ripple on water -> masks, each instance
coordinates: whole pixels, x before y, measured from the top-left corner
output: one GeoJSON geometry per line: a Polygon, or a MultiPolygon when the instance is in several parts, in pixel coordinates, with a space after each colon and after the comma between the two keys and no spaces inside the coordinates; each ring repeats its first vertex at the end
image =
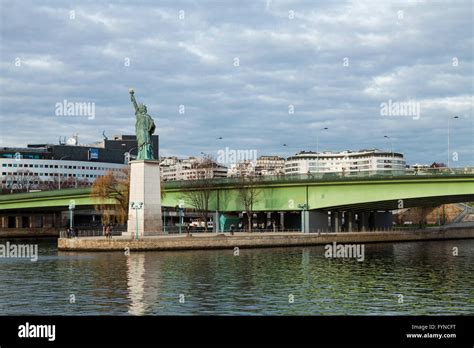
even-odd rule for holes
{"type": "Polygon", "coordinates": [[[65,253],[56,251],[55,241],[38,241],[40,255],[37,262],[21,259],[0,259],[0,310],[3,315],[105,315],[312,315],[437,315],[474,314],[474,240],[455,241],[456,246],[464,251],[461,257],[452,256],[453,241],[365,245],[365,261],[324,258],[324,247],[256,249],[242,249],[238,258],[229,250],[133,253],[127,257],[122,253],[65,253]],[[71,295],[75,296],[75,303],[70,302],[71,295]],[[403,302],[399,304],[399,295],[403,295],[403,302]],[[180,301],[180,295],[184,295],[184,302],[180,301]]]}

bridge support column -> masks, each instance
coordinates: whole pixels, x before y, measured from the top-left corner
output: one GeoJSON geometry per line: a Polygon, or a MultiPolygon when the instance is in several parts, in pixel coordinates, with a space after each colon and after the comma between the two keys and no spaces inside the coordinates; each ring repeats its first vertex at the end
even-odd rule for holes
{"type": "Polygon", "coordinates": [[[37,216],[35,215],[29,215],[28,220],[29,218],[28,222],[29,222],[28,226],[29,228],[33,228],[37,227],[36,224],[37,226],[36,220],[37,216]]]}
{"type": "Polygon", "coordinates": [[[335,211],[331,211],[331,228],[333,232],[340,232],[342,219],[342,212],[335,211]]]}
{"type": "Polygon", "coordinates": [[[306,233],[310,232],[309,231],[309,211],[305,210],[302,210],[301,213],[301,232],[306,233]]]}
{"type": "MultiPolygon", "coordinates": [[[[45,214],[44,217],[43,227],[45,228],[49,228],[53,227],[53,214],[45,214]]],[[[58,225],[57,227],[59,227],[58,225]]]]}
{"type": "Polygon", "coordinates": [[[15,216],[15,228],[19,229],[22,228],[22,216],[15,216]]]}
{"type": "Polygon", "coordinates": [[[219,222],[220,214],[217,210],[214,214],[213,225],[213,231],[217,233],[219,232],[219,222]]]}
{"type": "Polygon", "coordinates": [[[280,221],[279,228],[280,230],[284,230],[285,229],[285,225],[284,221],[285,213],[283,212],[278,213],[280,214],[280,221]]]}
{"type": "Polygon", "coordinates": [[[359,225],[359,229],[362,233],[363,232],[367,231],[368,227],[368,223],[369,221],[367,212],[363,211],[362,211],[358,213],[359,225]]]}
{"type": "Polygon", "coordinates": [[[345,218],[345,223],[347,232],[352,232],[353,230],[354,217],[354,213],[351,211],[346,211],[344,216],[345,218]]]}

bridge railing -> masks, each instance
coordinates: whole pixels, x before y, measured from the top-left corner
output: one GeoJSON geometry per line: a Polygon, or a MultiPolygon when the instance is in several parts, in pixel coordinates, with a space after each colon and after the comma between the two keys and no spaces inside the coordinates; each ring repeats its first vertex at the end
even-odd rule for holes
{"type": "MultiPolygon", "coordinates": [[[[432,226],[421,228],[417,225],[412,226],[387,228],[368,229],[364,232],[372,232],[376,233],[385,232],[403,231],[407,232],[414,231],[427,231],[445,228],[447,226],[432,226]]],[[[60,238],[87,237],[105,237],[101,229],[92,229],[90,230],[79,230],[77,235],[68,235],[66,230],[60,230],[60,238]]],[[[264,229],[259,230],[254,230],[250,233],[257,235],[260,233],[304,233],[299,229],[286,229],[282,230],[264,229]]],[[[166,230],[157,235],[180,235],[179,227],[174,226],[172,227],[167,227],[166,230]]],[[[320,229],[310,229],[308,233],[311,234],[317,234],[336,233],[330,228],[320,229]]],[[[189,230],[190,234],[198,234],[205,233],[204,228],[194,228],[189,230]]],[[[126,232],[126,228],[117,228],[112,231],[114,236],[121,236],[122,232],[126,232]]],[[[244,233],[248,233],[248,230],[234,230],[234,235],[238,235],[244,233]]],[[[181,228],[181,235],[186,235],[188,232],[185,228],[181,228]]],[[[229,234],[231,231],[227,229],[224,231],[219,231],[218,233],[222,233],[229,234]]],[[[208,229],[207,233],[215,233],[217,232],[208,229]]],[[[349,231],[340,231],[337,233],[343,233],[349,231]]],[[[354,230],[350,232],[362,232],[354,230]]],[[[463,226],[459,226],[461,229],[463,226]]],[[[452,228],[457,228],[453,226],[452,228]]]]}
{"type": "MultiPolygon", "coordinates": [[[[377,179],[396,178],[403,178],[419,176],[425,177],[429,176],[434,177],[467,176],[474,175],[474,167],[456,168],[448,168],[442,167],[440,168],[417,168],[419,169],[410,168],[406,170],[388,170],[351,172],[351,171],[336,173],[319,173],[297,174],[268,175],[259,177],[257,182],[266,183],[280,183],[304,181],[313,181],[317,180],[326,181],[351,180],[355,180],[363,178],[377,179]]],[[[192,180],[181,180],[177,181],[165,181],[164,186],[168,189],[188,187],[192,188],[194,183],[192,180]]],[[[217,178],[212,181],[216,186],[223,185],[234,185],[239,183],[239,179],[234,177],[227,178],[217,178]]]]}
{"type": "MultiPolygon", "coordinates": [[[[90,228],[84,229],[78,228],[77,235],[76,233],[72,234],[68,234],[68,231],[65,229],[59,231],[60,238],[82,237],[92,237],[105,236],[102,228],[90,228]]],[[[120,226],[118,227],[113,227],[112,230],[112,235],[115,236],[119,236],[128,229],[125,228],[127,227],[120,226]]]]}

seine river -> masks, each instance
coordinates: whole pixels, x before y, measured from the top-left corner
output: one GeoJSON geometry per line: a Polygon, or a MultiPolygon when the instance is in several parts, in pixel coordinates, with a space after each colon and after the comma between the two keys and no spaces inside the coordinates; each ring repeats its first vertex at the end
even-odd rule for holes
{"type": "Polygon", "coordinates": [[[324,247],[303,247],[256,249],[241,249],[237,257],[232,250],[165,252],[133,252],[128,256],[120,252],[57,252],[56,240],[15,240],[21,243],[39,243],[39,259],[34,263],[28,259],[0,258],[0,315],[426,315],[474,314],[474,240],[371,244],[365,245],[365,259],[362,263],[354,259],[328,259],[324,257],[324,247]],[[458,248],[458,256],[453,256],[453,247],[458,248]]]}

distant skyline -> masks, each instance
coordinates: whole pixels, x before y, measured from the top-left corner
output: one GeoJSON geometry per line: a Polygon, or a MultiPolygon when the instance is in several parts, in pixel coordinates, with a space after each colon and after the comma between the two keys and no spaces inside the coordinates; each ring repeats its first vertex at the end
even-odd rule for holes
{"type": "Polygon", "coordinates": [[[29,143],[57,143],[59,138],[78,134],[80,143],[92,143],[102,139],[102,130],[109,137],[120,134],[134,134],[134,113],[127,90],[134,87],[138,102],[145,103],[157,126],[161,156],[200,156],[202,152],[214,155],[225,148],[257,151],[257,155],[278,155],[287,157],[301,151],[316,151],[318,141],[320,151],[338,151],[376,148],[391,152],[391,139],[394,151],[404,153],[408,164],[447,162],[448,118],[459,116],[450,123],[451,153],[456,153],[458,161],[451,160],[451,167],[474,166],[473,63],[473,10],[471,1],[453,1],[448,4],[440,1],[211,1],[107,2],[15,1],[0,0],[1,11],[0,102],[0,146],[25,146],[29,143]],[[57,105],[67,102],[93,105],[94,115],[69,115],[63,110],[58,113],[57,105]]]}

